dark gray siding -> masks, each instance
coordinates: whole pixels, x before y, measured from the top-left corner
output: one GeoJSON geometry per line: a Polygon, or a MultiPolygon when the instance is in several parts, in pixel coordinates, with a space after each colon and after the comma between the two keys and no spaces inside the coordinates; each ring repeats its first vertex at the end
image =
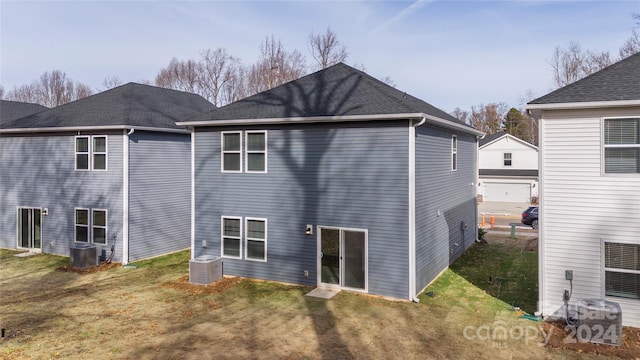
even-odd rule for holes
{"type": "Polygon", "coordinates": [[[42,228],[43,252],[69,256],[69,248],[74,242],[74,207],[108,209],[108,247],[116,240],[116,252],[115,261],[120,261],[122,252],[122,154],[123,134],[119,132],[109,134],[107,142],[108,150],[108,171],[74,171],[75,143],[74,134],[41,134],[26,136],[13,136],[3,135],[0,139],[0,246],[6,248],[16,248],[17,244],[16,234],[17,206],[27,207],[48,208],[49,215],[42,218],[42,228]]]}
{"type": "Polygon", "coordinates": [[[190,200],[191,178],[190,135],[136,131],[130,136],[129,153],[129,261],[134,261],[187,248],[190,246],[190,200]]]}
{"type": "Polygon", "coordinates": [[[420,291],[427,285],[474,242],[476,237],[475,220],[476,204],[475,191],[476,136],[459,133],[429,125],[424,125],[416,128],[416,287],[416,291],[420,291]],[[458,164],[456,172],[451,170],[451,139],[454,134],[458,137],[458,164]],[[462,230],[465,223],[466,229],[462,230]]]}
{"type": "Polygon", "coordinates": [[[228,274],[310,285],[316,285],[317,226],[312,237],[305,235],[305,224],[368,229],[369,293],[408,299],[408,121],[385,122],[323,125],[319,124],[275,126],[252,129],[268,130],[268,174],[238,174],[220,173],[220,130],[234,130],[238,128],[210,129],[196,128],[195,141],[196,154],[195,203],[195,257],[204,253],[220,256],[220,228],[221,216],[260,217],[268,219],[267,262],[224,259],[224,272],[228,274]],[[202,240],[207,240],[207,248],[202,248],[202,240]],[[304,270],[309,270],[309,278],[304,277],[304,270]]]}

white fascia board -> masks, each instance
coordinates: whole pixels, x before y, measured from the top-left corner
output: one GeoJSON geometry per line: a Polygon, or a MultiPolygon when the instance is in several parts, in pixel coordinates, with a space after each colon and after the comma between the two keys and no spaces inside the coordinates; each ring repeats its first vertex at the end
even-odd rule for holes
{"type": "Polygon", "coordinates": [[[176,122],[178,126],[190,127],[209,126],[251,125],[284,124],[307,123],[328,123],[343,122],[366,121],[405,120],[420,120],[425,119],[429,122],[439,126],[457,130],[479,136],[483,136],[484,132],[479,131],[468,126],[456,123],[430,115],[423,113],[401,113],[397,114],[354,115],[342,116],[326,116],[304,117],[272,118],[245,119],[212,120],[176,122]]]}
{"type": "Polygon", "coordinates": [[[538,147],[534,145],[507,133],[504,134],[504,135],[497,138],[479,147],[480,150],[503,139],[507,137],[512,140],[515,141],[519,142],[524,145],[529,147],[537,151],[538,151],[538,147]]]}
{"type": "Polygon", "coordinates": [[[106,126],[88,126],[66,127],[55,127],[33,128],[18,128],[0,129],[0,133],[6,134],[19,133],[49,133],[56,132],[79,131],[94,131],[117,130],[130,130],[132,129],[144,131],[148,131],[172,133],[188,134],[191,132],[187,129],[175,129],[139,126],[121,125],[110,125],[106,126]]]}
{"type": "Polygon", "coordinates": [[[640,106],[640,99],[638,100],[628,100],[606,101],[583,102],[561,103],[533,104],[526,104],[525,107],[526,110],[555,110],[576,109],[599,108],[615,107],[636,106],[640,106]]]}

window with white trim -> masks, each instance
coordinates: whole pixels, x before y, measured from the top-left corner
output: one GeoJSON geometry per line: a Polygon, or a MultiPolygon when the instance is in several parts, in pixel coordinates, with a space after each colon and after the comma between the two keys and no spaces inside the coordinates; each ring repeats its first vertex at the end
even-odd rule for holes
{"type": "Polygon", "coordinates": [[[75,208],[75,241],[78,242],[86,243],[107,244],[107,210],[100,209],[75,208]]]}
{"type": "Polygon", "coordinates": [[[242,227],[241,229],[242,218],[238,217],[222,217],[221,229],[222,237],[221,245],[222,249],[222,257],[241,259],[241,242],[242,227]]]}
{"type": "Polygon", "coordinates": [[[80,171],[97,170],[107,170],[107,136],[75,136],[75,169],[80,171]]]}
{"type": "Polygon", "coordinates": [[[246,243],[245,250],[246,248],[246,259],[251,260],[266,261],[266,249],[267,239],[266,235],[267,231],[267,223],[266,219],[246,218],[246,233],[245,237],[246,243]]]}
{"type": "Polygon", "coordinates": [[[613,242],[604,242],[605,296],[640,299],[640,244],[617,243],[613,242]]]}
{"type": "Polygon", "coordinates": [[[78,242],[88,243],[90,238],[89,235],[89,209],[80,209],[76,208],[75,211],[75,241],[78,242]]]}
{"type": "Polygon", "coordinates": [[[92,136],[92,170],[106,170],[107,166],[107,138],[104,136],[92,136]]]}
{"type": "Polygon", "coordinates": [[[512,153],[503,153],[503,164],[505,167],[509,167],[512,166],[512,153]]]}
{"type": "Polygon", "coordinates": [[[267,136],[266,131],[246,131],[246,147],[245,151],[246,155],[246,172],[266,172],[267,156],[267,136]]]}
{"type": "Polygon", "coordinates": [[[604,119],[604,173],[631,173],[636,174],[640,173],[640,118],[617,118],[613,119],[604,119]]]}
{"type": "Polygon", "coordinates": [[[456,135],[452,135],[451,148],[451,159],[452,169],[453,171],[457,170],[457,137],[456,135]]]}
{"type": "Polygon", "coordinates": [[[75,138],[75,170],[89,170],[89,143],[90,137],[86,136],[79,136],[75,138]]]}
{"type": "Polygon", "coordinates": [[[93,243],[106,244],[107,240],[107,211],[94,209],[92,212],[92,239],[93,243]]]}
{"type": "Polygon", "coordinates": [[[242,145],[241,132],[221,132],[222,154],[222,163],[221,167],[223,172],[241,172],[242,166],[241,149],[242,145]]]}

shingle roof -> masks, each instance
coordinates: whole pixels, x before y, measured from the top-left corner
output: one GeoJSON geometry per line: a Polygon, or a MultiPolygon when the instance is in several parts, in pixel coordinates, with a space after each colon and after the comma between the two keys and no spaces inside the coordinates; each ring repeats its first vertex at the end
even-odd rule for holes
{"type": "Polygon", "coordinates": [[[32,115],[7,123],[0,124],[2,129],[57,128],[120,126],[145,127],[164,129],[183,129],[174,123],[214,109],[215,106],[200,96],[195,94],[134,83],[129,83],[124,85],[32,115]]]}
{"type": "Polygon", "coordinates": [[[538,177],[538,170],[532,169],[479,169],[479,176],[498,176],[519,177],[538,177]]]}
{"type": "Polygon", "coordinates": [[[514,135],[510,134],[505,131],[502,131],[486,136],[485,137],[479,140],[479,147],[482,147],[504,136],[509,135],[509,136],[533,147],[537,147],[535,145],[528,142],[514,135]]]}
{"type": "Polygon", "coordinates": [[[545,104],[564,103],[587,102],[610,101],[633,100],[640,100],[640,53],[638,53],[605,68],[600,71],[550,93],[532,101],[528,104],[545,104]]]}
{"type": "Polygon", "coordinates": [[[190,122],[220,120],[287,118],[319,117],[328,116],[349,116],[391,114],[422,113],[462,125],[468,126],[449,114],[421,100],[392,87],[362,72],[344,64],[340,63],[335,65],[266,91],[235,102],[208,113],[189,119],[190,122]]]}
{"type": "Polygon", "coordinates": [[[7,123],[23,117],[50,109],[46,107],[38,104],[14,101],[0,100],[0,123],[7,123]]]}
{"type": "Polygon", "coordinates": [[[484,145],[493,141],[507,134],[505,131],[501,131],[490,135],[488,135],[483,138],[479,140],[479,146],[484,146],[484,145]]]}

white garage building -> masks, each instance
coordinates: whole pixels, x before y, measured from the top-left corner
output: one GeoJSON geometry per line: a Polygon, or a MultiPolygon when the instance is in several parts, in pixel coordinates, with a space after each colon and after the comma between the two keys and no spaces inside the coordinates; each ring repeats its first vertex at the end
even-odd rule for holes
{"type": "Polygon", "coordinates": [[[503,202],[526,203],[536,202],[538,194],[538,148],[534,145],[527,142],[505,132],[501,132],[487,136],[479,142],[479,170],[478,193],[481,200],[487,202],[503,202]]]}

